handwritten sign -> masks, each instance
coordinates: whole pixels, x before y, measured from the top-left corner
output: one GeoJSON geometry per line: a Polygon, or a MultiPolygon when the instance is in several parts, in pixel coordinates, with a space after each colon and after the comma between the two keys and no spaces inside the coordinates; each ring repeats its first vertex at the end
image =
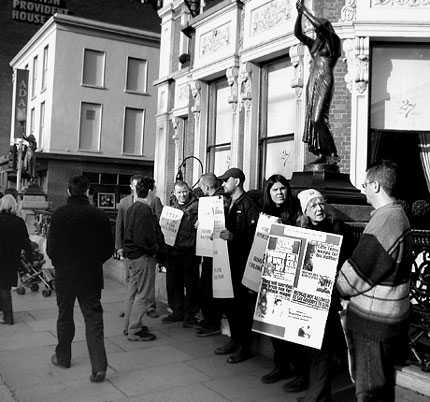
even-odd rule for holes
{"type": "Polygon", "coordinates": [[[160,226],[163,233],[165,239],[165,243],[170,246],[174,246],[179,228],[183,215],[183,211],[169,206],[164,206],[160,218],[160,226]]]}

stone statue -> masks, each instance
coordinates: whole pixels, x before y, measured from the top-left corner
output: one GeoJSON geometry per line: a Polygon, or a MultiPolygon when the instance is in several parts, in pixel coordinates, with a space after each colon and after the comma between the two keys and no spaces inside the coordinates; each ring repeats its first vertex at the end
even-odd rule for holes
{"type": "Polygon", "coordinates": [[[36,173],[35,168],[36,168],[35,163],[36,165],[35,156],[35,152],[37,148],[37,142],[33,134],[31,134],[28,136],[23,135],[23,139],[27,141],[28,145],[26,149],[25,154],[23,161],[23,169],[26,174],[31,178],[34,178],[36,173]]]}
{"type": "Polygon", "coordinates": [[[331,164],[335,165],[338,160],[336,146],[329,125],[329,113],[334,87],[334,78],[333,71],[337,61],[341,54],[341,42],[329,20],[315,17],[304,5],[302,0],[297,0],[296,5],[298,15],[295,26],[295,36],[309,49],[312,59],[309,78],[306,89],[306,111],[304,128],[303,141],[308,144],[308,150],[319,157],[313,163],[331,164]],[[315,39],[303,34],[302,21],[303,14],[308,19],[315,29],[316,35],[315,39]]]}

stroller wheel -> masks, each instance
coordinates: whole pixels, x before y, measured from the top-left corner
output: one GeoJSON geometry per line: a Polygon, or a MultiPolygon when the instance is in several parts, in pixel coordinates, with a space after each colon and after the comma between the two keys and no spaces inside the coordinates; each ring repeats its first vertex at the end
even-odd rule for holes
{"type": "Polygon", "coordinates": [[[36,283],[32,283],[34,284],[31,284],[30,288],[32,292],[37,292],[39,289],[39,285],[36,283]]]}
{"type": "Polygon", "coordinates": [[[18,287],[16,290],[17,294],[22,295],[24,295],[26,291],[24,287],[18,287]]]}
{"type": "Polygon", "coordinates": [[[45,297],[47,297],[51,296],[52,292],[51,290],[45,289],[42,291],[42,295],[45,297]]]}

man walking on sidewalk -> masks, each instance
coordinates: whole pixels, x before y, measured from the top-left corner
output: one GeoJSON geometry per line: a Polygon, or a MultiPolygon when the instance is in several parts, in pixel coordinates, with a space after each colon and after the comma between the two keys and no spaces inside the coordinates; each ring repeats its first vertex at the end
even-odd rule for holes
{"type": "Polygon", "coordinates": [[[47,242],[47,252],[52,261],[55,268],[55,281],[58,309],[57,330],[58,344],[51,360],[54,365],[69,368],[71,364],[71,345],[74,337],[75,329],[73,317],[74,304],[77,299],[85,321],[87,344],[91,362],[92,373],[89,379],[93,382],[103,382],[106,376],[107,362],[104,341],[103,310],[100,302],[103,285],[103,263],[112,256],[114,248],[113,238],[108,217],[104,212],[90,205],[88,197],[88,180],[82,176],[75,176],[70,179],[67,192],[69,196],[67,204],[57,209],[52,216],[47,242]]]}
{"type": "Polygon", "coordinates": [[[155,335],[149,332],[147,327],[142,322],[144,316],[147,312],[155,298],[155,280],[156,258],[164,250],[164,239],[158,221],[152,211],[150,206],[155,196],[155,189],[154,180],[148,177],[144,177],[136,181],[136,193],[137,197],[134,203],[127,211],[127,223],[125,231],[124,248],[125,257],[127,258],[128,279],[128,286],[127,305],[125,313],[124,333],[130,341],[151,341],[156,339],[155,335]]]}

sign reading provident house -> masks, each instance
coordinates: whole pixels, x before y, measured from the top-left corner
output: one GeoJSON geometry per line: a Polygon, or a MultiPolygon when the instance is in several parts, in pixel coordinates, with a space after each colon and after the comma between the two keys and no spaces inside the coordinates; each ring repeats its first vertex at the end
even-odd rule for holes
{"type": "Polygon", "coordinates": [[[44,24],[49,18],[51,16],[56,13],[65,14],[69,13],[68,9],[64,7],[64,0],[34,0],[30,1],[22,0],[12,0],[12,20],[38,24],[44,24]]]}

